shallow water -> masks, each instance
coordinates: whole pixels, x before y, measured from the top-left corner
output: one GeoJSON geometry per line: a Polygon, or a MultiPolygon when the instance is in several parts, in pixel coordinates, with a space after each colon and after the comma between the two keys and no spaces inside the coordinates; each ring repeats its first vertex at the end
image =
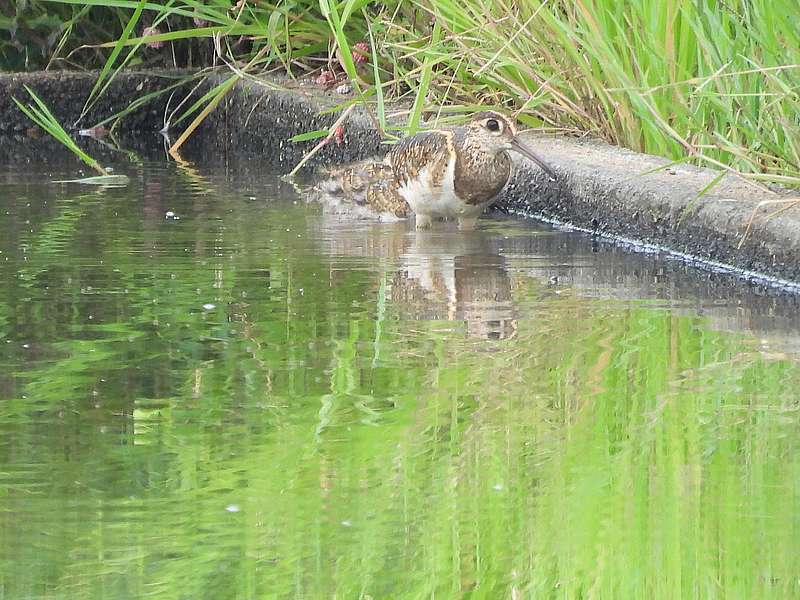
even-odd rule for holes
{"type": "Polygon", "coordinates": [[[417,233],[404,224],[355,223],[322,214],[319,207],[302,203],[292,187],[257,169],[202,168],[147,163],[131,174],[130,188],[102,190],[44,183],[75,174],[6,166],[0,173],[0,562],[0,598],[627,598],[759,598],[800,596],[800,415],[798,411],[800,336],[797,300],[654,255],[633,254],[581,235],[498,217],[484,218],[474,233],[447,228],[417,233]]]}

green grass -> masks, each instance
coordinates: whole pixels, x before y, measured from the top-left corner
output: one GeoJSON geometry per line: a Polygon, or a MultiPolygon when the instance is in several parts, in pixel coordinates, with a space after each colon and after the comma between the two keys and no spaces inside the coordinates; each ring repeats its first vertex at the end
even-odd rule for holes
{"type": "Polygon", "coordinates": [[[210,36],[217,36],[224,61],[248,65],[247,73],[257,75],[277,68],[296,76],[312,74],[332,63],[352,80],[358,98],[377,112],[376,123],[384,126],[387,100],[405,99],[413,106],[405,130],[416,131],[422,115],[460,113],[482,104],[500,105],[518,114],[522,123],[570,132],[586,132],[627,148],[740,172],[751,179],[800,186],[800,30],[796,25],[796,0],[731,0],[723,4],[706,0],[633,0],[621,3],[610,0],[542,0],[391,1],[378,6],[362,0],[301,0],[235,5],[230,1],[159,3],[130,0],[55,0],[28,3],[25,11],[42,21],[44,14],[58,20],[63,35],[52,46],[48,65],[68,57],[71,63],[100,67],[106,82],[125,47],[132,48],[119,64],[196,66],[202,56],[208,62],[214,53],[210,36]],[[353,44],[366,41],[371,47],[368,65],[357,65],[350,54],[353,44]],[[108,40],[93,25],[99,18],[107,21],[108,40]],[[144,27],[153,25],[159,30],[143,36],[144,27]],[[165,44],[158,50],[147,46],[156,42],[165,44]]]}
{"type": "Polygon", "coordinates": [[[482,85],[492,102],[508,102],[552,126],[596,133],[615,144],[676,159],[688,156],[716,166],[729,166],[760,179],[798,183],[800,174],[800,33],[792,16],[798,7],[792,0],[741,0],[720,5],[715,2],[634,0],[629,2],[595,1],[550,3],[471,0],[465,4],[442,1],[432,3],[435,18],[449,29],[454,57],[463,54],[463,98],[477,85],[482,85]]]}
{"type": "Polygon", "coordinates": [[[64,129],[46,105],[29,87],[24,86],[33,101],[33,104],[25,104],[16,98],[12,98],[14,102],[23,113],[51,136],[62,144],[71,152],[103,177],[107,176],[106,172],[96,160],[81,149],[64,129]]]}

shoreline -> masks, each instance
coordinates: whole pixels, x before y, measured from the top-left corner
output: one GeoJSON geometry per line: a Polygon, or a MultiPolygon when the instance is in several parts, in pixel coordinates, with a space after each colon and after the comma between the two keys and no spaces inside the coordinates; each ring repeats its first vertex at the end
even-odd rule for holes
{"type": "MultiPolygon", "coordinates": [[[[560,224],[639,249],[662,252],[701,265],[798,293],[800,283],[800,202],[784,212],[767,217],[788,203],[779,202],[798,195],[788,190],[766,191],[730,174],[699,198],[719,174],[716,170],[672,163],[668,159],[641,154],[597,141],[525,132],[523,140],[555,168],[560,180],[552,183],[540,170],[515,158],[515,173],[497,201],[516,216],[560,224]]],[[[243,83],[213,111],[186,146],[187,157],[199,149],[236,160],[258,158],[288,173],[318,141],[292,143],[287,140],[297,134],[330,127],[339,114],[319,114],[347,98],[325,96],[310,86],[296,90],[277,89],[285,80],[275,79],[276,89],[243,83]]],[[[27,99],[23,85],[31,86],[67,129],[74,123],[95,81],[96,73],[44,72],[0,74],[0,162],[32,161],[61,146],[54,140],[30,137],[31,124],[10,98],[27,99]]],[[[333,164],[351,162],[382,154],[386,148],[362,107],[355,108],[347,119],[342,144],[329,143],[307,163],[306,171],[333,164]]],[[[187,72],[127,72],[120,73],[80,125],[86,128],[128,106],[130,100],[154,91],[187,72]]],[[[180,89],[172,97],[166,93],[123,118],[120,135],[126,141],[157,133],[163,127],[165,115],[184,97],[180,89]]],[[[110,155],[94,146],[90,150],[100,158],[110,155]]],[[[195,95],[209,88],[206,82],[195,95]]],[[[183,86],[188,93],[192,83],[183,86]]]]}

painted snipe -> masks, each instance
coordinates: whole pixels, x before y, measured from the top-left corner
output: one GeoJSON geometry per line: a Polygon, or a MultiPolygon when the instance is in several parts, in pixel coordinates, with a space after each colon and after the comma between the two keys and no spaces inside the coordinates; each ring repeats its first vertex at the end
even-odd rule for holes
{"type": "Polygon", "coordinates": [[[497,112],[485,111],[476,114],[467,125],[453,130],[435,130],[418,133],[397,143],[382,162],[368,162],[334,171],[320,187],[320,191],[336,202],[357,206],[372,213],[404,218],[414,214],[417,229],[428,228],[434,219],[457,219],[460,229],[473,228],[478,217],[504,187],[510,177],[512,161],[507,151],[512,150],[532,160],[554,180],[555,174],[551,167],[519,140],[513,122],[497,112]]]}

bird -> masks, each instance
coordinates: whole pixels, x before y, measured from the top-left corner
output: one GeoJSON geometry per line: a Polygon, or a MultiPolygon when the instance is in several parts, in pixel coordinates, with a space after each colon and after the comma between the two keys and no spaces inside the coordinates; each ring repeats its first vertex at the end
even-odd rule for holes
{"type": "Polygon", "coordinates": [[[356,207],[365,213],[396,219],[414,216],[417,229],[428,229],[434,220],[457,220],[460,229],[473,229],[480,215],[505,186],[511,174],[512,162],[508,151],[514,151],[536,163],[552,180],[556,180],[556,173],[546,162],[521,142],[512,121],[496,111],[482,111],[472,116],[468,124],[451,130],[427,130],[402,139],[393,146],[382,162],[369,161],[329,171],[327,178],[317,189],[339,205],[356,207]]]}

